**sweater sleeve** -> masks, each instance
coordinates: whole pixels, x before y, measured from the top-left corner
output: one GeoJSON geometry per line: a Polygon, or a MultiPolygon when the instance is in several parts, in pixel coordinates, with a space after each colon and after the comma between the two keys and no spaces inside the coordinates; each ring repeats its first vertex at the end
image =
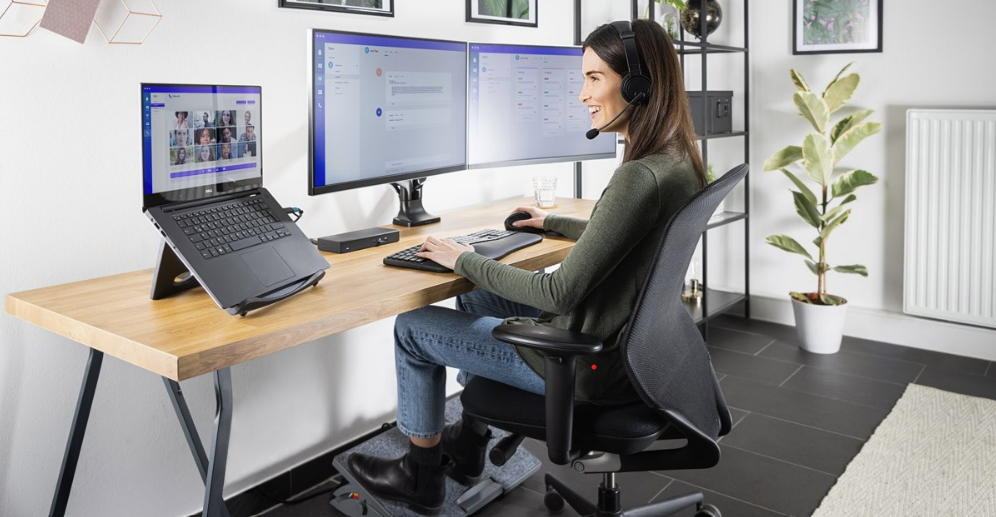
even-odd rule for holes
{"type": "Polygon", "coordinates": [[[581,236],[585,230],[589,220],[565,216],[561,216],[553,214],[549,214],[544,220],[544,230],[554,231],[561,234],[569,239],[577,241],[581,236]]]}
{"type": "Polygon", "coordinates": [[[660,211],[659,191],[654,175],[644,164],[630,162],[621,166],[613,175],[577,243],[558,269],[550,273],[530,272],[468,252],[460,254],[455,265],[455,271],[477,285],[511,301],[528,304],[554,314],[567,314],[586,297],[649,232],[660,211]]]}

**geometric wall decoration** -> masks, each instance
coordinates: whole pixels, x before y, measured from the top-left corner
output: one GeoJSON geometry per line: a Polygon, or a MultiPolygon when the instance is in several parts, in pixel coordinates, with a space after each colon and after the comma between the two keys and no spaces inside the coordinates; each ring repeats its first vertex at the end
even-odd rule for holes
{"type": "Polygon", "coordinates": [[[79,43],[84,43],[90,28],[90,23],[98,6],[100,0],[49,0],[40,24],[41,27],[79,43]]]}
{"type": "Polygon", "coordinates": [[[39,24],[47,6],[47,0],[0,0],[0,36],[15,37],[25,37],[39,24]]]}
{"type": "Polygon", "coordinates": [[[109,44],[141,44],[159,22],[163,16],[153,0],[106,0],[101,5],[93,18],[93,23],[109,44]]]}

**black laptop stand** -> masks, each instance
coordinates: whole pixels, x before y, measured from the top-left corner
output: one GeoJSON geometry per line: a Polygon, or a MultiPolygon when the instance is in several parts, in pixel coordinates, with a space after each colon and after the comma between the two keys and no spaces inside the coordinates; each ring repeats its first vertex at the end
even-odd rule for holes
{"type": "MultiPolygon", "coordinates": [[[[157,300],[165,298],[200,285],[198,281],[165,241],[161,239],[160,248],[154,273],[150,295],[150,299],[157,300]]],[[[244,316],[250,311],[278,302],[317,284],[325,276],[325,270],[318,270],[309,277],[281,287],[257,297],[252,297],[226,309],[229,314],[244,316]]]]}

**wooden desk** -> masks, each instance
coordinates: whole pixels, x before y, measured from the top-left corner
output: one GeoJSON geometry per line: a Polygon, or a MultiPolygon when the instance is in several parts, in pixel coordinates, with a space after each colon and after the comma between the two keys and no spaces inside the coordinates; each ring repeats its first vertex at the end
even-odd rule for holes
{"type": "MultiPolygon", "coordinates": [[[[384,266],[382,257],[423,241],[426,235],[456,236],[487,228],[500,228],[505,217],[516,206],[530,203],[532,198],[517,198],[443,215],[440,223],[414,228],[393,227],[401,231],[400,242],[341,255],[325,253],[331,266],[322,282],[290,299],[237,318],[221,310],[202,289],[193,289],[156,302],[149,298],[153,270],[145,270],[6,295],[6,312],[92,348],[90,354],[50,515],[64,514],[104,353],[161,376],[206,486],[204,515],[228,516],[222,496],[231,417],[231,379],[228,367],[471,291],[474,285],[460,276],[384,266]],[[210,459],[206,456],[177,382],[214,371],[218,404],[210,459]]],[[[574,244],[562,237],[546,237],[542,243],[516,251],[501,261],[531,271],[560,263],[574,244]]],[[[555,214],[587,218],[595,202],[587,200],[559,199],[555,214]]]]}

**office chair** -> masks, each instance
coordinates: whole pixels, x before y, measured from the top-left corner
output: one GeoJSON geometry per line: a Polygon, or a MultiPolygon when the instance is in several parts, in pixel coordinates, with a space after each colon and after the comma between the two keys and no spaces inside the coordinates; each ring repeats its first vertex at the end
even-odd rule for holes
{"type": "Polygon", "coordinates": [[[575,357],[599,352],[603,346],[597,338],[577,332],[539,326],[501,325],[493,330],[494,337],[507,343],[539,350],[545,357],[545,396],[536,395],[476,375],[461,394],[464,416],[511,432],[489,453],[490,460],[500,466],[513,455],[525,436],[546,441],[550,460],[559,465],[571,464],[576,472],[604,475],[595,505],[548,473],[545,478],[547,493],[543,502],[553,512],[563,508],[564,500],[582,516],[619,516],[636,517],[670,515],[695,505],[698,517],[720,517],[719,509],[703,503],[702,493],[694,493],[623,511],[615,472],[710,468],[718,463],[720,454],[717,438],[730,432],[731,419],[702,336],[679,298],[687,267],[701,235],[718,204],[747,173],[748,164],[740,165],[702,190],[674,215],[665,232],[634,312],[621,339],[620,352],[630,381],[642,400],[625,405],[599,406],[574,400],[575,357]],[[686,440],[675,448],[646,450],[658,440],[686,440]]]}

